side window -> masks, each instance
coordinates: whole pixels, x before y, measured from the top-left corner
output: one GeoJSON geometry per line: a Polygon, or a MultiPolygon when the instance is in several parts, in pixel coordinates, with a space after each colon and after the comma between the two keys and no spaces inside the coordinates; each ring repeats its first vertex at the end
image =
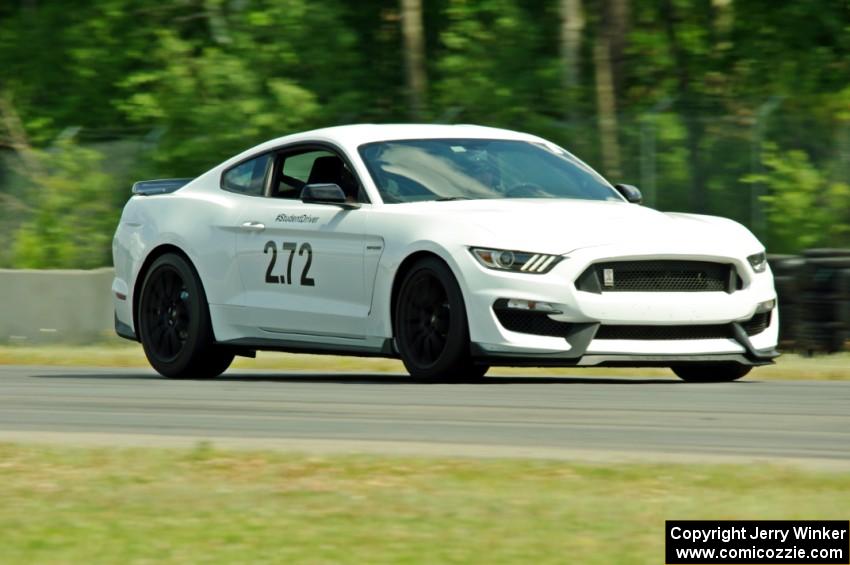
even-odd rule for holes
{"type": "Polygon", "coordinates": [[[265,154],[242,163],[226,171],[222,178],[222,188],[226,190],[238,193],[255,196],[262,196],[264,191],[264,182],[267,168],[271,155],[265,154]]]}
{"type": "Polygon", "coordinates": [[[285,159],[283,166],[283,174],[295,178],[305,183],[307,183],[314,164],[317,158],[322,157],[334,157],[333,153],[326,151],[313,151],[305,153],[290,156],[285,159]]]}
{"type": "Polygon", "coordinates": [[[278,177],[279,183],[276,196],[280,198],[287,198],[296,199],[300,198],[301,189],[310,182],[310,177],[316,160],[323,157],[335,157],[333,153],[321,150],[323,151],[313,151],[283,156],[281,163],[281,173],[278,177]]]}

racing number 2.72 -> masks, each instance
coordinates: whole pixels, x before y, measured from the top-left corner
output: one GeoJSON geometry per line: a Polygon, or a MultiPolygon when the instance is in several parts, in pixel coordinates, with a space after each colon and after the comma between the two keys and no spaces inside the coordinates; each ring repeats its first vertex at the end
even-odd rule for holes
{"type": "Polygon", "coordinates": [[[273,241],[268,241],[264,247],[264,254],[271,253],[270,262],[266,271],[265,278],[265,283],[279,284],[292,284],[292,269],[294,256],[297,248],[299,257],[306,254],[306,262],[301,274],[300,283],[303,286],[315,286],[315,280],[307,276],[312,263],[312,248],[310,244],[306,242],[301,244],[300,249],[295,242],[284,242],[281,247],[283,252],[289,251],[286,273],[286,275],[272,275],[277,259],[277,244],[273,241]]]}

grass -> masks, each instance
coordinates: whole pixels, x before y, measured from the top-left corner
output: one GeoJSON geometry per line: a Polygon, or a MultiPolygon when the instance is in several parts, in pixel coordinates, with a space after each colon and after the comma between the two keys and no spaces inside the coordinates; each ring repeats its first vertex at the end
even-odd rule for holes
{"type": "Polygon", "coordinates": [[[222,451],[207,445],[182,450],[49,447],[0,444],[0,548],[3,563],[375,563],[662,563],[664,519],[845,519],[850,500],[847,475],[757,465],[620,465],[615,467],[561,462],[482,459],[367,458],[359,456],[310,456],[280,453],[222,451]]]}
{"type": "MultiPolygon", "coordinates": [[[[95,345],[70,346],[54,345],[37,346],[15,345],[0,346],[0,365],[53,365],[109,367],[149,367],[140,345],[115,339],[95,345]]],[[[400,361],[385,359],[327,356],[259,352],[256,359],[238,358],[232,367],[236,369],[259,369],[289,371],[383,373],[405,373],[400,361]]],[[[775,365],[755,369],[748,378],[763,379],[793,379],[850,380],[850,352],[809,358],[794,354],[787,354],[780,357],[775,365]]],[[[673,376],[669,370],[662,368],[586,368],[493,368],[488,375],[563,375],[586,376],[598,375],[613,376],[673,376]]]]}

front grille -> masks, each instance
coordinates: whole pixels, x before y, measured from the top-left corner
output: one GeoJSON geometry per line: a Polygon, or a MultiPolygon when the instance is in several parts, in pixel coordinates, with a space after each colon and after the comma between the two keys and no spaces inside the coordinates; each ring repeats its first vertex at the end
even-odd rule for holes
{"type": "Polygon", "coordinates": [[[576,281],[577,289],[597,293],[606,292],[710,292],[714,291],[731,292],[742,287],[742,282],[731,264],[700,261],[662,260],[649,261],[618,261],[592,264],[576,281]]]}
{"type": "Polygon", "coordinates": [[[573,324],[554,321],[545,313],[524,310],[503,308],[496,308],[494,311],[499,321],[504,328],[514,332],[544,336],[559,337],[566,337],[570,334],[573,324]]]}

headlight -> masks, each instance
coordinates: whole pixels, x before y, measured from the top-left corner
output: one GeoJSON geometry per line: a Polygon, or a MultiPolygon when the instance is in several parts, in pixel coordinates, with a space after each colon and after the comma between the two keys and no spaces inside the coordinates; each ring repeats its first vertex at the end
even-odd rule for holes
{"type": "Polygon", "coordinates": [[[537,274],[543,274],[548,272],[564,258],[560,256],[517,251],[481,248],[471,248],[472,255],[484,266],[496,270],[537,274]]]}
{"type": "Polygon", "coordinates": [[[757,273],[761,273],[765,271],[767,267],[766,253],[761,252],[760,253],[754,254],[747,257],[748,260],[753,269],[757,273]]]}

